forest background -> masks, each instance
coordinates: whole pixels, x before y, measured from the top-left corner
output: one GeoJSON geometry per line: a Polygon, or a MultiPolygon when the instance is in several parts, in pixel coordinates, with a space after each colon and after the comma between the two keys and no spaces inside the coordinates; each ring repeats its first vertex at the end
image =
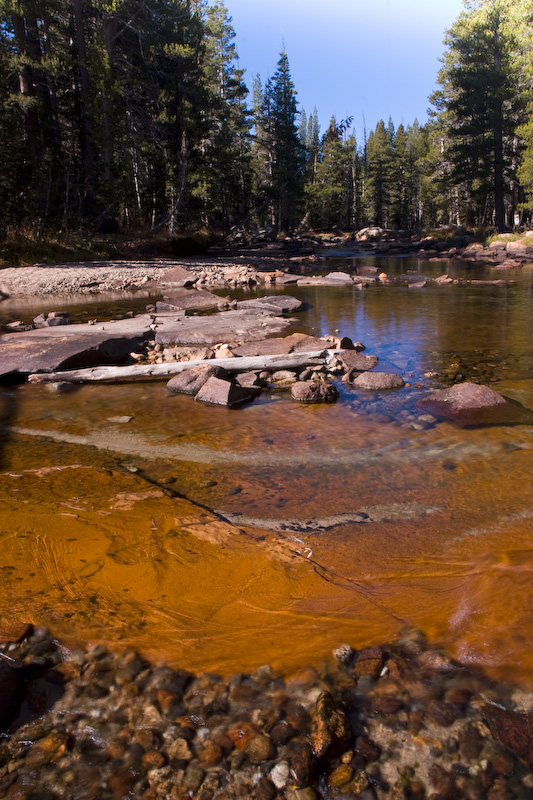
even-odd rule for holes
{"type": "Polygon", "coordinates": [[[410,230],[452,225],[489,226],[499,231],[531,225],[533,209],[533,0],[465,0],[464,9],[446,35],[437,91],[429,98],[432,107],[429,122],[402,124],[381,120],[357,142],[350,118],[332,120],[322,133],[316,109],[300,109],[286,51],[280,54],[275,72],[268,80],[255,75],[251,93],[246,87],[235,47],[233,24],[223,3],[188,0],[0,0],[0,234],[5,239],[30,233],[36,238],[54,234],[147,234],[162,230],[172,240],[181,235],[202,232],[206,240],[242,229],[271,225],[285,233],[303,229],[352,231],[368,225],[410,230]]]}

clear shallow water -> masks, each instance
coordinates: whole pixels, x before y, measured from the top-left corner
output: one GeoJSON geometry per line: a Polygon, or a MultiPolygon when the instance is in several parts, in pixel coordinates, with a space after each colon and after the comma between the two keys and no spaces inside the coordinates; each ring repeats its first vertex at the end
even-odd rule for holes
{"type": "MultiPolygon", "coordinates": [[[[310,307],[298,315],[294,329],[319,335],[336,332],[364,342],[368,350],[396,367],[410,385],[398,392],[373,395],[339,384],[342,399],[333,407],[301,407],[282,394],[266,396],[240,411],[212,408],[167,393],[163,383],[78,387],[61,394],[38,384],[2,390],[3,415],[9,429],[4,441],[2,490],[6,512],[1,528],[7,586],[0,622],[28,617],[49,624],[67,639],[131,644],[185,667],[229,672],[269,662],[288,670],[318,660],[342,640],[357,646],[390,638],[406,623],[418,626],[465,660],[482,664],[496,675],[533,683],[532,547],[533,427],[507,426],[462,430],[446,422],[427,427],[419,422],[416,401],[428,388],[462,378],[483,382],[533,409],[532,273],[524,269],[506,287],[462,285],[409,289],[407,280],[357,289],[288,286],[283,291],[303,298],[310,307]],[[195,504],[167,495],[169,490],[195,504]]],[[[500,278],[499,271],[443,263],[365,258],[392,276],[449,272],[459,277],[500,278]]],[[[330,260],[334,267],[346,269],[346,262],[330,260]]]]}

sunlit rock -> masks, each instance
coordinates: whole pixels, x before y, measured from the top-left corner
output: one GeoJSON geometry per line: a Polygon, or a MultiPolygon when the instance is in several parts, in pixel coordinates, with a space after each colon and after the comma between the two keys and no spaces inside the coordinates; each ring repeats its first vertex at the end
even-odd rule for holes
{"type": "Polygon", "coordinates": [[[250,390],[241,386],[237,383],[229,380],[225,380],[211,375],[208,379],[197,393],[195,399],[202,402],[226,406],[234,406],[253,399],[254,393],[250,390]]]}
{"type": "Polygon", "coordinates": [[[403,378],[399,375],[393,373],[379,372],[363,372],[354,379],[354,386],[363,389],[373,391],[389,390],[402,388],[405,384],[403,378]]]}
{"type": "Polygon", "coordinates": [[[167,389],[171,392],[192,395],[196,395],[210,377],[221,377],[226,374],[222,368],[208,364],[196,366],[175,375],[167,382],[167,389]]]}

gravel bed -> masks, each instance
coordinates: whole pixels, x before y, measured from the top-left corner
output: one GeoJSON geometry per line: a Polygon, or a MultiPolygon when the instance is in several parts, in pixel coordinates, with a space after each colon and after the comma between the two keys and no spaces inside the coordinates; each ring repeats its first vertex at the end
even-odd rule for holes
{"type": "Polygon", "coordinates": [[[197,675],[149,663],[133,651],[115,655],[99,645],[77,652],[67,651],[44,630],[37,629],[18,642],[0,644],[0,712],[5,714],[0,736],[0,797],[12,800],[103,800],[109,798],[141,798],[145,800],[208,800],[238,798],[304,800],[355,798],[362,800],[415,799],[525,800],[533,794],[533,722],[531,693],[494,683],[428,647],[421,632],[406,629],[395,643],[356,651],[346,644],[335,649],[332,660],[285,678],[268,666],[226,679],[214,674],[197,675]],[[10,688],[18,710],[7,719],[10,688]]]}

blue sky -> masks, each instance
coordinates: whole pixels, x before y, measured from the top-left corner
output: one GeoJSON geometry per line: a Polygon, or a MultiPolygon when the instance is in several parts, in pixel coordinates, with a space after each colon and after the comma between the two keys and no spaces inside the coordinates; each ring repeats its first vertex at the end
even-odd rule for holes
{"type": "Polygon", "coordinates": [[[233,19],[240,64],[246,71],[245,79],[250,88],[253,76],[258,72],[263,80],[274,73],[284,41],[300,106],[309,114],[316,104],[323,133],[333,113],[338,120],[352,116],[357,139],[362,142],[363,116],[368,130],[372,130],[381,117],[387,122],[390,115],[395,125],[412,123],[416,117],[422,123],[427,120],[428,96],[435,87],[445,32],[463,9],[462,0],[225,0],[225,5],[233,19]]]}

